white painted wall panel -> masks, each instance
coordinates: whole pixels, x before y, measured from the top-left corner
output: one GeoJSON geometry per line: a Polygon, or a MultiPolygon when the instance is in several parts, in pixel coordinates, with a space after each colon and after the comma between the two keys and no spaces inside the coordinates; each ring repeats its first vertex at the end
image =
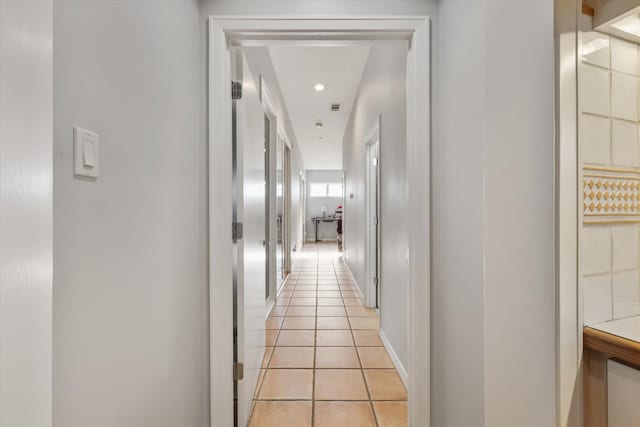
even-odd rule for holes
{"type": "MultiPolygon", "coordinates": [[[[343,144],[343,159],[346,179],[345,242],[345,258],[361,288],[366,286],[365,259],[366,205],[365,194],[366,137],[381,114],[380,156],[381,180],[381,267],[381,303],[381,327],[404,367],[408,369],[408,243],[408,235],[406,157],[406,71],[407,47],[405,43],[400,42],[393,46],[375,46],[371,48],[351,117],[348,123],[343,144]],[[348,197],[353,192],[354,200],[348,197]]],[[[366,295],[365,289],[360,290],[366,295]]]]}
{"type": "Polygon", "coordinates": [[[200,137],[199,92],[198,1],[92,1],[58,0],[54,6],[54,58],[55,106],[54,129],[54,241],[54,423],[56,427],[114,426],[159,427],[209,425],[209,397],[206,142],[200,137]],[[95,182],[72,178],[72,127],[78,125],[100,134],[100,178],[95,182]]]}
{"type": "Polygon", "coordinates": [[[553,0],[545,0],[508,2],[492,0],[486,2],[485,110],[484,195],[485,335],[485,425],[489,427],[530,427],[551,426],[555,424],[555,295],[553,218],[554,214],[554,118],[553,111],[554,99],[553,0]]]}
{"type": "Polygon", "coordinates": [[[638,411],[638,396],[640,396],[640,371],[626,366],[611,360],[607,361],[608,404],[608,427],[628,427],[640,425],[640,411],[638,411]]]}
{"type": "Polygon", "coordinates": [[[53,24],[52,1],[30,1],[8,0],[0,2],[0,427],[51,426],[52,262],[52,101],[53,91],[52,70],[53,24]]]}
{"type": "Polygon", "coordinates": [[[483,202],[484,96],[485,30],[483,1],[441,1],[439,14],[440,32],[438,36],[441,46],[433,58],[437,84],[433,84],[435,99],[433,122],[434,128],[432,151],[432,341],[432,423],[434,427],[483,426],[484,412],[484,301],[482,209],[483,202]],[[464,409],[460,409],[460,402],[464,402],[464,409]]]}

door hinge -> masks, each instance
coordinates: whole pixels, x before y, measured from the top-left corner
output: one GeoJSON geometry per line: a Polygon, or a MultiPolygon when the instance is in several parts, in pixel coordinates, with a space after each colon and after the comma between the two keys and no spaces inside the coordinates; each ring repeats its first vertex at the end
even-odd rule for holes
{"type": "Polygon", "coordinates": [[[243,224],[239,222],[233,222],[232,225],[232,238],[235,243],[238,240],[243,238],[243,224]]]}
{"type": "Polygon", "coordinates": [[[242,82],[232,81],[231,86],[232,100],[237,100],[242,99],[242,82]]]}
{"type": "Polygon", "coordinates": [[[374,284],[377,288],[378,284],[378,278],[376,277],[373,278],[374,284]]]}
{"type": "Polygon", "coordinates": [[[233,374],[233,380],[236,381],[242,380],[244,375],[244,368],[243,363],[234,363],[233,374]]]}

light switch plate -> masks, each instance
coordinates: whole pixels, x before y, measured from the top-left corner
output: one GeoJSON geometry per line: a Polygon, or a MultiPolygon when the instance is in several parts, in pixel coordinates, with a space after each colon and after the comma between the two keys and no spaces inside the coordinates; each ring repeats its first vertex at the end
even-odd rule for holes
{"type": "Polygon", "coordinates": [[[97,179],[99,175],[99,136],[95,133],[78,127],[74,127],[74,175],[89,178],[97,179]]]}

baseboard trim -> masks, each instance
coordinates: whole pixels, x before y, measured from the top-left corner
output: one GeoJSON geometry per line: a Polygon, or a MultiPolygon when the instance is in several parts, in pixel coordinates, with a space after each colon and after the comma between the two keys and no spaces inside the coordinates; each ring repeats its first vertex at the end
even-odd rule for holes
{"type": "Polygon", "coordinates": [[[272,311],[275,306],[275,299],[272,297],[271,297],[267,299],[266,304],[266,314],[265,319],[267,319],[270,315],[272,311]]]}
{"type": "Polygon", "coordinates": [[[366,306],[366,302],[363,294],[358,282],[357,281],[350,268],[346,259],[343,254],[342,259],[343,257],[344,263],[344,264],[347,269],[350,279],[355,285],[356,292],[358,295],[364,306],[366,306]]]}
{"type": "Polygon", "coordinates": [[[392,361],[402,381],[408,390],[408,375],[406,370],[402,364],[393,347],[382,329],[380,329],[379,334],[380,338],[392,361]]]}

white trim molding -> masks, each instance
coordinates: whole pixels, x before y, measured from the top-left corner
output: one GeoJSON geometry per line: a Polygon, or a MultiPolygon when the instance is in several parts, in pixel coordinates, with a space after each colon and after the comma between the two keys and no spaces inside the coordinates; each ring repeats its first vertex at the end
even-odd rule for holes
{"type": "Polygon", "coordinates": [[[395,350],[381,327],[379,331],[379,336],[393,363],[404,385],[408,388],[408,374],[404,366],[401,362],[395,350]]]}

